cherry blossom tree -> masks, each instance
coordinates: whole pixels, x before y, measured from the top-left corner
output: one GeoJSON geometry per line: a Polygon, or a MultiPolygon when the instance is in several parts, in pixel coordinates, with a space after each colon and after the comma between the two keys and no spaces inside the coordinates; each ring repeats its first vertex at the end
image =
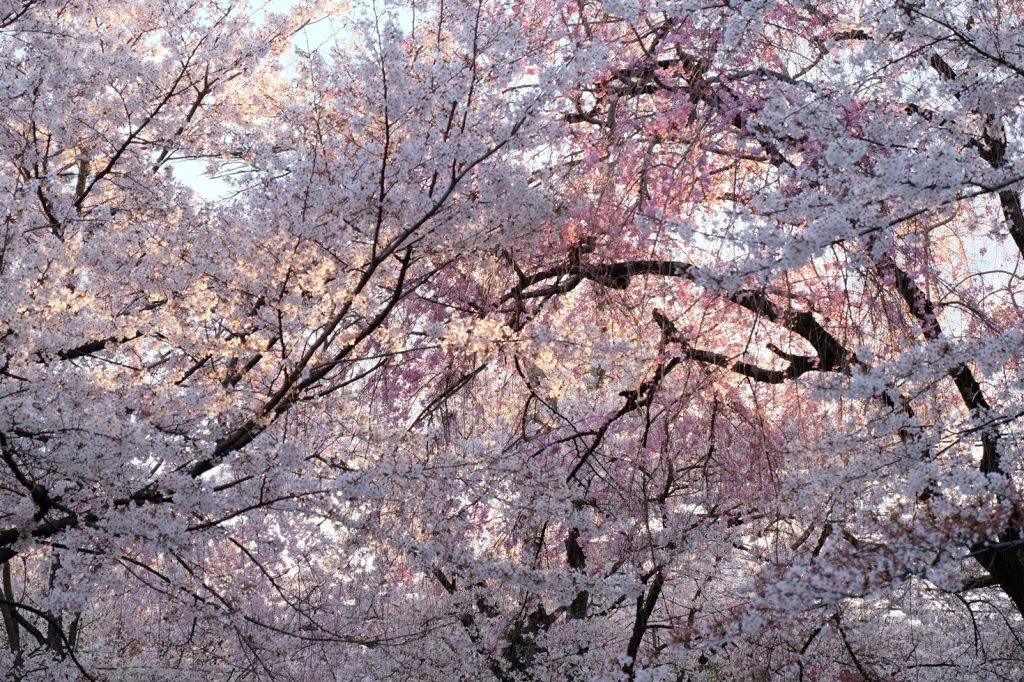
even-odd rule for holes
{"type": "Polygon", "coordinates": [[[6,639],[0,663],[12,679],[1019,679],[1024,673],[1024,539],[1021,360],[1024,142],[1024,11],[1013,0],[800,2],[410,0],[406,3],[293,3],[0,0],[0,187],[4,219],[0,255],[0,606],[6,639]]]}

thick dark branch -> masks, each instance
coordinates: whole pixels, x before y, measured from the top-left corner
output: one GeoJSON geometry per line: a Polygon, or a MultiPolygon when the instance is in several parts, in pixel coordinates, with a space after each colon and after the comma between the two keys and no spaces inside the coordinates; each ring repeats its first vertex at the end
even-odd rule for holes
{"type": "Polygon", "coordinates": [[[616,289],[624,289],[628,287],[632,277],[642,275],[656,275],[678,277],[693,280],[696,269],[692,264],[678,261],[662,260],[644,260],[628,261],[605,264],[589,264],[570,259],[570,263],[526,276],[522,276],[518,284],[504,297],[502,301],[530,299],[563,292],[556,290],[562,285],[556,284],[543,289],[530,291],[531,287],[552,279],[558,280],[563,277],[570,277],[569,281],[587,279],[606,287],[616,289]]]}
{"type": "Polygon", "coordinates": [[[77,514],[69,513],[55,520],[43,519],[36,526],[26,533],[16,528],[8,528],[0,531],[0,563],[5,562],[19,554],[10,547],[25,537],[44,538],[52,536],[70,528],[76,528],[83,523],[88,526],[94,524],[98,520],[96,516],[90,513],[81,518],[77,514]]]}
{"type": "Polygon", "coordinates": [[[112,336],[87,342],[73,348],[61,350],[55,353],[56,357],[62,360],[71,360],[80,358],[90,356],[106,348],[111,345],[116,345],[129,342],[138,338],[142,335],[138,333],[133,335],[122,337],[112,336]]]}
{"type": "MultiPolygon", "coordinates": [[[[484,647],[481,641],[481,632],[472,611],[466,610],[459,617],[459,622],[465,630],[471,641],[477,648],[478,652],[488,661],[488,667],[493,676],[500,682],[511,682],[512,678],[507,675],[498,661],[494,659],[484,647]]],[[[449,595],[455,594],[457,587],[456,577],[448,578],[440,568],[435,567],[433,574],[438,581],[449,595]]],[[[490,609],[489,605],[483,604],[481,599],[477,606],[486,615],[497,615],[487,613],[490,609]]]]}
{"type": "Polygon", "coordinates": [[[723,355],[710,351],[683,347],[682,357],[702,363],[715,365],[762,383],[779,384],[790,378],[794,378],[808,370],[798,370],[792,365],[785,370],[774,370],[766,369],[750,363],[739,361],[735,361],[723,355]]]}
{"type": "MultiPolygon", "coordinates": [[[[971,550],[974,557],[1015,604],[1020,612],[1024,613],[1024,549],[1019,542],[1024,531],[1017,522],[1011,522],[998,536],[998,542],[983,541],[972,545],[971,550]]],[[[924,337],[930,341],[938,340],[943,333],[937,318],[937,312],[933,303],[906,272],[889,255],[884,255],[875,262],[879,273],[885,280],[893,282],[912,315],[918,322],[924,337]]],[[[975,415],[987,411],[990,406],[970,368],[965,363],[959,363],[949,370],[964,404],[975,415]]],[[[982,454],[980,469],[983,473],[1001,473],[998,430],[992,428],[982,431],[982,454]]]]}
{"type": "MultiPolygon", "coordinates": [[[[582,575],[586,565],[586,556],[579,542],[580,533],[578,528],[573,527],[570,531],[565,542],[567,562],[570,569],[582,575]]],[[[581,589],[575,596],[568,609],[567,618],[571,620],[578,620],[586,618],[589,601],[589,592],[581,589]]]]}
{"type": "Polygon", "coordinates": [[[8,13],[0,17],[0,28],[6,28],[14,24],[30,10],[40,0],[23,0],[21,6],[9,10],[8,13]]]}
{"type": "Polygon", "coordinates": [[[10,572],[10,564],[5,562],[2,566],[2,594],[4,602],[0,604],[0,614],[2,614],[10,652],[17,659],[20,653],[20,627],[17,618],[17,614],[7,602],[14,601],[14,596],[10,572]]]}
{"type": "Polygon", "coordinates": [[[63,651],[67,652],[76,667],[81,675],[88,680],[92,681],[96,680],[83,666],[76,656],[72,645],[59,622],[53,615],[35,607],[23,603],[2,599],[4,604],[11,607],[29,612],[45,620],[53,631],[54,635],[58,637],[63,651]]]}
{"type": "MultiPolygon", "coordinates": [[[[890,255],[886,254],[876,259],[876,267],[879,274],[886,282],[892,282],[914,318],[918,321],[922,334],[927,341],[935,341],[943,335],[935,306],[928,296],[896,262],[890,255]]],[[[965,363],[958,363],[948,371],[953,379],[964,405],[973,413],[990,409],[990,404],[985,397],[981,387],[970,368],[965,363]]],[[[999,471],[999,463],[997,447],[997,438],[994,432],[986,432],[983,436],[983,459],[981,469],[986,473],[999,471]]]]}
{"type": "MultiPolygon", "coordinates": [[[[696,281],[701,270],[690,263],[668,260],[643,260],[598,264],[577,263],[572,259],[566,264],[520,278],[520,282],[504,297],[504,301],[525,299],[552,294],[551,286],[537,291],[530,288],[547,280],[565,277],[587,279],[608,288],[623,289],[628,287],[633,277],[642,275],[651,276],[678,277],[692,281],[696,281]]],[[[818,370],[847,372],[857,361],[856,356],[818,322],[811,312],[785,309],[776,304],[762,290],[743,289],[727,294],[728,300],[772,322],[805,339],[817,352],[818,370]]]]}
{"type": "Polygon", "coordinates": [[[627,660],[623,667],[623,671],[633,680],[636,660],[642,640],[649,627],[649,621],[661,592],[664,582],[664,573],[659,569],[655,574],[653,582],[645,595],[638,596],[636,600],[636,608],[633,628],[626,652],[627,660]]]}
{"type": "Polygon", "coordinates": [[[728,299],[803,338],[813,347],[818,356],[818,370],[823,371],[833,371],[848,372],[852,366],[858,363],[856,356],[818,322],[811,311],[796,311],[779,307],[761,290],[742,290],[731,295],[728,299]]]}
{"type": "MultiPolygon", "coordinates": [[[[977,148],[982,159],[988,162],[993,169],[998,170],[1006,167],[1006,133],[1004,124],[1000,118],[989,114],[985,116],[986,124],[980,139],[972,139],[968,146],[977,148]]],[[[1024,255],[1024,217],[1019,192],[1010,188],[999,190],[998,195],[1010,235],[1020,252],[1024,255]]],[[[930,59],[930,65],[944,80],[955,81],[958,74],[940,54],[934,54],[930,59]]]]}
{"type": "Polygon", "coordinates": [[[790,379],[794,379],[805,373],[819,369],[818,358],[786,353],[769,344],[768,348],[790,363],[785,370],[766,369],[750,363],[738,361],[716,352],[690,347],[688,340],[681,336],[672,322],[657,309],[652,315],[663,332],[663,339],[681,345],[681,356],[687,359],[724,368],[762,383],[779,384],[790,379]]]}

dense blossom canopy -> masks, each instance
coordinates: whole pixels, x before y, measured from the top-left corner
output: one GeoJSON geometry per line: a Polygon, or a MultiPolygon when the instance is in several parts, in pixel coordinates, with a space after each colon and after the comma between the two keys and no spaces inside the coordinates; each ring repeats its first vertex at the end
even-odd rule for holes
{"type": "Polygon", "coordinates": [[[433,0],[270,3],[240,0],[0,0],[0,600],[4,637],[0,667],[11,679],[824,680],[1024,679],[1024,272],[1024,5],[1018,0],[433,0]]]}

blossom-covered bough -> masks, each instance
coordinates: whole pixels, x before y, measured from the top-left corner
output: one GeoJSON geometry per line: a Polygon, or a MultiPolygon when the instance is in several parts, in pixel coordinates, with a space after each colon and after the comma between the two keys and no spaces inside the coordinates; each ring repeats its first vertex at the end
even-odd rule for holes
{"type": "Polygon", "coordinates": [[[1024,520],[1021,447],[1024,70],[1023,10],[1011,0],[807,2],[505,2],[312,3],[162,2],[0,0],[0,197],[0,553],[4,642],[0,665],[14,679],[1017,679],[1024,675],[1024,520]]]}

